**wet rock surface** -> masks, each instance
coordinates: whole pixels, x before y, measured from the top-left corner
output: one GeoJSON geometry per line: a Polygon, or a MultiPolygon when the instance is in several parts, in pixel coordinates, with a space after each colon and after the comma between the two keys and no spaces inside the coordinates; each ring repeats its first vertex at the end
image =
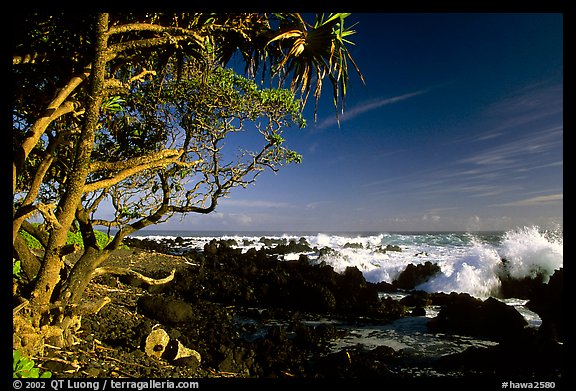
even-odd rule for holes
{"type": "MultiPolygon", "coordinates": [[[[156,286],[131,286],[129,281],[107,276],[95,278],[86,292],[87,301],[107,296],[113,300],[97,314],[85,316],[78,332],[79,343],[65,351],[47,349],[48,354],[37,362],[59,377],[253,378],[318,379],[350,378],[423,379],[478,377],[519,373],[527,379],[561,379],[563,372],[563,324],[559,319],[560,308],[544,304],[537,296],[556,304],[562,288],[560,275],[540,287],[539,294],[531,298],[532,308],[542,314],[553,333],[527,329],[522,316],[513,308],[495,299],[479,300],[464,294],[411,291],[400,301],[381,295],[397,288],[390,284],[368,283],[357,268],[349,268],[339,274],[326,264],[311,265],[305,255],[294,261],[280,261],[270,249],[242,251],[230,247],[230,243],[212,241],[201,251],[191,251],[179,256],[162,253],[170,244],[154,247],[151,241],[132,241],[130,249],[119,250],[107,261],[107,265],[129,267],[147,276],[158,278],[165,277],[176,267],[175,279],[168,284],[156,286]],[[482,335],[499,343],[495,346],[474,348],[433,361],[415,360],[411,352],[386,346],[334,348],[335,342],[347,337],[349,330],[328,321],[382,325],[410,316],[422,316],[429,305],[440,308],[438,316],[429,321],[429,331],[443,334],[482,335]],[[158,358],[145,354],[146,337],[158,326],[165,330],[172,344],[166,347],[167,352],[176,348],[177,343],[199,354],[176,360],[168,353],[158,358]],[[431,370],[423,373],[422,364],[431,370]]],[[[438,271],[431,264],[422,269],[409,269],[409,281],[418,281],[438,271]]],[[[303,249],[305,242],[275,244],[303,249]]]]}
{"type": "Polygon", "coordinates": [[[428,261],[423,264],[413,265],[415,264],[409,264],[404,271],[401,272],[397,279],[393,281],[392,285],[399,289],[413,289],[417,286],[425,282],[430,278],[441,271],[440,267],[428,261]]]}
{"type": "Polygon", "coordinates": [[[512,307],[496,299],[491,297],[483,301],[472,297],[466,294],[461,294],[456,297],[443,306],[438,315],[428,323],[429,329],[435,332],[453,333],[467,335],[490,338],[497,341],[503,341],[516,337],[524,332],[527,325],[526,321],[518,311],[512,307]]]}

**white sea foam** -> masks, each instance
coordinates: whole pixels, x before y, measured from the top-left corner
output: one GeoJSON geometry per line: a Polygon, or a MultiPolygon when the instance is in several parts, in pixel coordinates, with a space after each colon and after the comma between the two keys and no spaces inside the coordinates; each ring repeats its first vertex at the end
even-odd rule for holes
{"type": "Polygon", "coordinates": [[[554,232],[540,232],[537,227],[524,227],[524,228],[512,231],[506,232],[501,245],[501,255],[508,261],[507,268],[511,276],[515,278],[528,277],[534,277],[540,272],[545,278],[544,282],[547,282],[549,278],[555,271],[563,266],[563,241],[562,236],[554,232]]]}
{"type": "Polygon", "coordinates": [[[497,276],[497,268],[501,263],[501,259],[496,248],[488,244],[483,243],[474,237],[472,237],[469,245],[464,252],[464,253],[450,259],[445,260],[439,263],[441,270],[440,275],[434,277],[427,282],[416,288],[431,292],[463,292],[479,297],[487,297],[497,292],[500,285],[500,281],[497,276]]]}
{"type": "Polygon", "coordinates": [[[523,227],[500,234],[438,233],[421,233],[407,234],[387,233],[365,234],[332,234],[324,233],[297,235],[293,234],[259,235],[219,235],[209,236],[189,235],[185,233],[166,235],[148,235],[148,239],[157,240],[164,238],[174,239],[179,236],[187,240],[182,246],[187,249],[195,248],[200,249],[212,239],[233,239],[243,251],[253,248],[259,249],[265,246],[259,238],[281,239],[287,242],[293,240],[297,242],[303,237],[315,251],[288,254],[280,258],[286,260],[298,259],[304,253],[313,264],[322,262],[331,266],[338,272],[342,272],[348,267],[357,267],[369,282],[393,282],[408,264],[421,264],[428,261],[441,267],[441,272],[416,288],[431,292],[463,292],[482,298],[492,295],[498,290],[500,282],[497,276],[502,264],[502,259],[506,259],[506,264],[511,277],[518,278],[542,273],[546,280],[563,265],[563,241],[561,232],[542,232],[536,227],[523,227]],[[386,250],[386,246],[398,246],[400,251],[386,250]]]}

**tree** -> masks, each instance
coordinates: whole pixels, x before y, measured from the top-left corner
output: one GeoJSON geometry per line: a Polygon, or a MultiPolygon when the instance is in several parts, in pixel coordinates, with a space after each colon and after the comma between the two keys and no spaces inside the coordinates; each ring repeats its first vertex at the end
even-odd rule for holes
{"type": "Polygon", "coordinates": [[[30,351],[41,349],[46,339],[61,346],[73,341],[73,325],[87,308],[101,308],[81,302],[84,291],[91,278],[108,270],[99,267],[126,235],[179,213],[209,213],[215,209],[220,198],[226,196],[233,187],[247,187],[265,169],[277,170],[281,165],[300,160],[301,156],[285,147],[282,132],[285,127],[305,125],[301,112],[314,77],[318,86],[327,74],[334,87],[334,104],[340,105],[348,78],[343,37],[350,33],[342,27],[346,14],[337,14],[325,20],[319,15],[314,26],[307,26],[299,15],[235,14],[183,14],[101,15],[28,15],[15,30],[13,130],[13,249],[29,282],[29,289],[21,291],[27,298],[18,309],[30,322],[19,319],[18,330],[29,338],[25,345],[30,351]],[[245,61],[247,74],[253,77],[258,70],[278,82],[276,88],[262,89],[253,82],[223,67],[237,51],[245,61]],[[249,131],[261,137],[261,148],[254,150],[241,149],[235,157],[226,150],[224,141],[249,131]],[[69,230],[79,229],[84,243],[79,259],[67,273],[64,257],[75,249],[65,245],[69,230]],[[115,226],[118,230],[110,243],[100,249],[94,232],[96,226],[115,226]],[[40,256],[32,253],[19,233],[21,229],[36,237],[45,249],[40,256]],[[114,218],[106,220],[95,218],[99,206],[109,201],[115,209],[114,218]],[[289,90],[281,88],[291,71],[294,75],[289,90]],[[30,217],[40,214],[42,225],[30,224],[30,217]],[[293,94],[299,89],[301,101],[293,94]]]}

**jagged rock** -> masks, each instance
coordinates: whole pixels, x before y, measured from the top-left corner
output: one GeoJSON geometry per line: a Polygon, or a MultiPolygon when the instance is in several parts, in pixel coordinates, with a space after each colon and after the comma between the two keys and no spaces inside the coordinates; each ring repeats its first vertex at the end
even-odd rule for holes
{"type": "Polygon", "coordinates": [[[488,347],[469,347],[464,352],[443,356],[434,365],[441,370],[456,370],[465,374],[469,371],[473,373],[480,371],[508,378],[519,376],[523,379],[535,379],[558,378],[559,374],[564,373],[565,367],[564,359],[566,352],[564,345],[527,333],[517,338],[505,340],[494,346],[488,347]]]}
{"type": "Polygon", "coordinates": [[[411,307],[424,307],[432,305],[432,299],[430,298],[430,294],[424,291],[413,291],[412,293],[404,297],[400,301],[400,303],[406,306],[411,307]]]}
{"type": "Polygon", "coordinates": [[[374,284],[378,292],[394,292],[397,290],[395,286],[392,284],[388,282],[384,281],[380,281],[380,282],[374,284]]]}
{"type": "Polygon", "coordinates": [[[304,239],[304,241],[300,240],[298,243],[294,240],[290,240],[288,244],[279,244],[275,247],[265,251],[269,254],[283,254],[283,255],[291,253],[308,252],[313,250],[304,239]]]}
{"type": "Polygon", "coordinates": [[[410,313],[411,316],[425,316],[426,314],[426,310],[425,308],[420,306],[415,306],[410,313]]]}
{"type": "Polygon", "coordinates": [[[414,289],[416,286],[425,282],[430,278],[441,271],[440,267],[436,264],[431,263],[430,261],[426,261],[425,263],[416,265],[412,264],[409,264],[392,283],[396,288],[403,289],[414,289]]]}
{"type": "Polygon", "coordinates": [[[500,282],[500,297],[505,298],[517,298],[526,299],[534,296],[534,294],[539,287],[543,284],[546,279],[546,275],[544,270],[534,270],[534,272],[522,278],[512,277],[508,269],[509,261],[502,258],[502,262],[497,272],[500,282]]]}
{"type": "Polygon", "coordinates": [[[344,248],[359,249],[363,249],[364,247],[362,243],[357,243],[351,242],[353,243],[348,242],[342,247],[344,248]]]}
{"type": "Polygon", "coordinates": [[[400,252],[402,251],[400,247],[397,245],[392,245],[388,244],[385,248],[386,251],[393,251],[400,252]]]}
{"type": "Polygon", "coordinates": [[[564,305],[563,296],[564,295],[563,284],[564,279],[563,274],[563,267],[558,270],[556,270],[547,283],[543,283],[535,289],[527,305],[529,309],[535,312],[540,316],[542,323],[540,330],[546,337],[563,341],[565,338],[565,318],[568,312],[564,305]]]}
{"type": "Polygon", "coordinates": [[[511,338],[516,338],[524,333],[527,323],[523,316],[513,307],[506,304],[492,297],[482,301],[465,294],[454,296],[457,300],[450,302],[441,309],[438,315],[427,323],[428,328],[434,332],[444,332],[483,337],[490,338],[499,341],[511,338]]]}

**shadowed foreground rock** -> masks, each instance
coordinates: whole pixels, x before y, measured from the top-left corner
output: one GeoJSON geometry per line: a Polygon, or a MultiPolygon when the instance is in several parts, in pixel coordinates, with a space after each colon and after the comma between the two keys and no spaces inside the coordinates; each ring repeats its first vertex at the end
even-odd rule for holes
{"type": "Polygon", "coordinates": [[[436,332],[450,333],[488,338],[500,341],[516,337],[524,333],[527,323],[523,316],[514,308],[492,297],[482,301],[467,294],[460,294],[442,308],[437,316],[428,322],[428,327],[431,331],[436,332]]]}
{"type": "Polygon", "coordinates": [[[193,309],[191,305],[181,300],[156,295],[154,296],[143,296],[138,299],[138,307],[142,313],[149,317],[168,324],[181,323],[186,322],[191,320],[193,316],[193,309]]]}
{"type": "Polygon", "coordinates": [[[538,314],[542,321],[542,325],[539,330],[548,338],[564,341],[566,337],[565,319],[567,315],[567,311],[564,305],[564,290],[563,288],[564,276],[563,267],[554,273],[546,284],[541,284],[535,288],[534,292],[526,306],[538,314]]]}
{"type": "Polygon", "coordinates": [[[464,294],[428,294],[428,299],[443,306],[438,315],[428,322],[428,328],[435,332],[451,333],[486,338],[500,342],[494,347],[470,347],[463,352],[442,357],[434,366],[443,371],[450,370],[459,371],[465,375],[483,373],[492,374],[522,381],[532,380],[539,381],[554,379],[563,379],[565,375],[565,359],[566,349],[564,344],[558,341],[564,337],[564,330],[562,298],[563,288],[563,273],[561,269],[555,272],[548,283],[542,283],[535,287],[531,279],[526,288],[532,292],[532,298],[527,307],[541,315],[542,325],[537,329],[527,328],[527,322],[514,308],[492,297],[482,301],[464,294]]]}
{"type": "MultiPolygon", "coordinates": [[[[176,267],[175,280],[161,286],[129,285],[130,281],[102,276],[92,281],[90,296],[107,295],[113,300],[96,315],[85,316],[79,331],[83,343],[73,347],[74,361],[63,351],[54,351],[40,363],[59,377],[222,377],[334,379],[386,379],[391,386],[393,380],[407,381],[420,379],[461,378],[470,375],[487,378],[496,374],[516,373],[529,379],[539,375],[560,379],[563,366],[562,346],[534,330],[525,330],[526,323],[516,310],[495,299],[480,300],[463,293],[430,293],[414,291],[400,301],[380,297],[379,292],[396,290],[391,284],[374,284],[367,282],[358,268],[348,268],[341,274],[324,264],[313,265],[303,256],[293,261],[281,261],[266,251],[250,250],[246,253],[230,248],[227,243],[214,241],[202,252],[190,252],[181,257],[136,249],[119,252],[116,265],[130,264],[146,275],[161,276],[176,267]],[[492,348],[471,348],[461,353],[445,356],[436,362],[424,361],[412,352],[383,346],[372,349],[360,346],[336,349],[334,343],[349,336],[351,329],[338,327],[324,320],[336,320],[352,327],[356,324],[386,325],[400,317],[425,314],[421,310],[429,306],[442,306],[438,316],[429,322],[430,329],[440,333],[487,337],[500,343],[492,348]],[[146,338],[158,326],[167,332],[170,341],[158,359],[145,354],[146,338]],[[175,359],[181,346],[199,353],[182,359],[175,359]],[[433,368],[435,372],[426,372],[423,367],[433,368]]],[[[558,324],[559,307],[554,307],[561,285],[555,276],[541,294],[548,302],[535,300],[532,304],[549,322],[558,324]],[[546,313],[546,302],[551,309],[546,313]]]]}
{"type": "Polygon", "coordinates": [[[520,336],[503,341],[496,346],[486,348],[480,347],[467,348],[464,352],[443,357],[436,363],[436,367],[443,371],[448,370],[461,371],[465,377],[467,373],[486,373],[524,381],[546,381],[565,378],[565,358],[566,351],[564,346],[546,338],[541,338],[533,333],[524,333],[520,336]]]}

